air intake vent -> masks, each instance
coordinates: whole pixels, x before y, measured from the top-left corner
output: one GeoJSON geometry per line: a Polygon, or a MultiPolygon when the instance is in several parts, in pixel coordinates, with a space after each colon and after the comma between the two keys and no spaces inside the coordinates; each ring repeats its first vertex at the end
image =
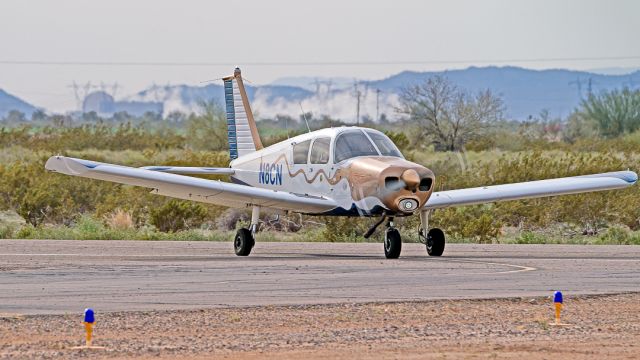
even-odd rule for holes
{"type": "Polygon", "coordinates": [[[385,180],[385,188],[389,190],[396,191],[400,190],[404,187],[404,183],[397,177],[386,177],[385,180]]]}
{"type": "Polygon", "coordinates": [[[431,188],[433,180],[432,178],[423,178],[420,182],[419,186],[419,190],[422,191],[429,191],[431,188]]]}

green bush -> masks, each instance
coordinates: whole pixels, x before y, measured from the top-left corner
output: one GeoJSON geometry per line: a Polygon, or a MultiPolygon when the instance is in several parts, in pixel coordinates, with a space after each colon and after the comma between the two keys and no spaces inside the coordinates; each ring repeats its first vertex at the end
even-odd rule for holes
{"type": "MultiPolygon", "coordinates": [[[[323,217],[321,221],[326,225],[322,233],[325,241],[332,242],[361,242],[365,240],[362,236],[368,227],[368,223],[365,218],[351,217],[335,217],[330,216],[326,217],[323,217]]],[[[384,230],[384,225],[381,225],[378,229],[378,233],[384,230]]]]}
{"type": "Polygon", "coordinates": [[[151,211],[151,223],[159,230],[165,232],[174,232],[199,226],[203,223],[207,216],[207,211],[205,207],[198,203],[172,199],[160,207],[151,211]]]}
{"type": "Polygon", "coordinates": [[[529,231],[524,231],[515,239],[515,243],[520,244],[546,244],[549,240],[543,235],[535,232],[529,231]]]}

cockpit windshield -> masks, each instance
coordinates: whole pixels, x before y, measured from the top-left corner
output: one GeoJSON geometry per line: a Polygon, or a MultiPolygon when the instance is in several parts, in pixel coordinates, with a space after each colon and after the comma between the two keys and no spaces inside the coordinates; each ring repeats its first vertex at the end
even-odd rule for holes
{"type": "Polygon", "coordinates": [[[350,131],[342,133],[337,137],[335,145],[335,163],[337,163],[347,159],[359,156],[372,156],[379,155],[375,148],[367,136],[363,132],[358,130],[359,131],[350,131]]]}
{"type": "Polygon", "coordinates": [[[369,136],[373,141],[376,146],[382,155],[387,156],[402,157],[401,153],[392,141],[386,136],[378,132],[374,131],[366,131],[369,136]]]}

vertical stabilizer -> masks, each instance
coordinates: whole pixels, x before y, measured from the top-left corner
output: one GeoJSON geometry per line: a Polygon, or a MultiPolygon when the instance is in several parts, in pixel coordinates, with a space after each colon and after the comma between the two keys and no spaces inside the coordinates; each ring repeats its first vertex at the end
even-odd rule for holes
{"type": "Polygon", "coordinates": [[[240,68],[235,68],[233,76],[224,78],[224,83],[226,110],[226,114],[228,129],[228,137],[230,156],[231,160],[263,148],[249,103],[247,95],[242,80],[240,68]]]}

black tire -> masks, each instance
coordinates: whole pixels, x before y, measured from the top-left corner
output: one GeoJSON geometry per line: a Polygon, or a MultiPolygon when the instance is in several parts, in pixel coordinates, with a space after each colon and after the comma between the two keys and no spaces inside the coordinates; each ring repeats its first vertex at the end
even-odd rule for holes
{"type": "Polygon", "coordinates": [[[251,231],[245,228],[242,228],[237,231],[234,241],[234,246],[235,254],[239,256],[248,256],[250,253],[255,243],[254,237],[252,236],[251,231]]]}
{"type": "Polygon", "coordinates": [[[385,257],[388,259],[396,259],[400,256],[402,245],[401,237],[399,231],[396,229],[390,228],[385,231],[384,247],[385,257]]]}
{"type": "Polygon", "coordinates": [[[428,231],[426,242],[426,247],[428,255],[433,256],[440,256],[443,254],[445,247],[445,234],[440,228],[434,228],[428,231]]]}

